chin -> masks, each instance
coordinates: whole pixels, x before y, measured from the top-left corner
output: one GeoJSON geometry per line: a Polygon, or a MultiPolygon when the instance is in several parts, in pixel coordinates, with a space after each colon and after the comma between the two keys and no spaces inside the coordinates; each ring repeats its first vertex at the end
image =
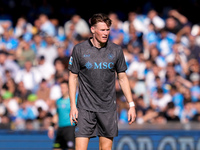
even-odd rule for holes
{"type": "Polygon", "coordinates": [[[102,39],[101,41],[102,43],[106,43],[108,39],[102,39]]]}

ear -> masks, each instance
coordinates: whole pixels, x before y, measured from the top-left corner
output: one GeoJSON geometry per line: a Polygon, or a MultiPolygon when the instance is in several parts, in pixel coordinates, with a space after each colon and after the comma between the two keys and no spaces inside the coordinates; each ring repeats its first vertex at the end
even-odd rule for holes
{"type": "Polygon", "coordinates": [[[92,34],[94,34],[95,30],[94,26],[92,26],[91,29],[92,34]]]}

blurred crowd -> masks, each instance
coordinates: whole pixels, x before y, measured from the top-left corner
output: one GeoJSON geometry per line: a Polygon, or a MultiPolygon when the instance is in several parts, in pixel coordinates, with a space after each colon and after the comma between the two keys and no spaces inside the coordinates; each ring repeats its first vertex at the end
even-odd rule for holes
{"type": "MultiPolygon", "coordinates": [[[[136,105],[137,115],[136,123],[140,124],[147,123],[165,124],[172,121],[176,122],[185,123],[196,121],[200,121],[200,68],[199,64],[200,60],[200,28],[198,24],[193,24],[183,15],[176,10],[168,10],[167,17],[160,16],[156,10],[150,10],[147,15],[141,14],[131,11],[127,14],[127,21],[120,20],[116,12],[111,12],[108,14],[112,21],[109,40],[121,46],[123,50],[125,58],[128,68],[127,72],[134,100],[136,105]]],[[[61,93],[59,83],[64,80],[68,80],[68,62],[74,46],[80,42],[87,39],[91,36],[89,24],[79,15],[75,14],[61,26],[58,19],[49,19],[48,15],[41,13],[33,23],[28,22],[25,18],[19,17],[14,27],[11,20],[1,20],[0,23],[0,128],[4,128],[16,130],[45,130],[49,127],[52,116],[56,113],[55,101],[61,97],[61,93]]],[[[118,108],[119,124],[128,124],[127,114],[128,105],[116,78],[116,85],[118,108]]]]}

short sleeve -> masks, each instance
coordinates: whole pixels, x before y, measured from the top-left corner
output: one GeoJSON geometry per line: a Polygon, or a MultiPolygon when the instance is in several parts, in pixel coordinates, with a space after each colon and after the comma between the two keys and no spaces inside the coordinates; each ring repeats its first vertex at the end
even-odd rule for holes
{"type": "Polygon", "coordinates": [[[116,67],[115,65],[116,69],[116,71],[117,73],[124,72],[127,70],[127,67],[124,56],[122,49],[120,48],[118,55],[118,59],[116,63],[116,67]]]}
{"type": "Polygon", "coordinates": [[[77,46],[75,46],[72,53],[71,58],[70,56],[68,68],[72,73],[78,74],[80,70],[79,56],[77,55],[79,54],[77,46]]]}

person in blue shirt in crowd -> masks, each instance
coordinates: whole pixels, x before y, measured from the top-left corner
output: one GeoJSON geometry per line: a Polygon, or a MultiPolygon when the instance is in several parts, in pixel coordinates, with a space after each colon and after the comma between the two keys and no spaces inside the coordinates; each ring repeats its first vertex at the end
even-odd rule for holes
{"type": "Polygon", "coordinates": [[[52,118],[52,122],[50,128],[49,126],[48,134],[49,138],[53,139],[54,137],[54,128],[56,125],[57,123],[58,128],[53,147],[54,150],[56,150],[69,149],[67,150],[75,149],[75,135],[74,137],[75,126],[70,124],[70,119],[69,115],[70,111],[70,103],[68,87],[68,81],[63,80],[60,84],[62,95],[63,96],[56,101],[57,112],[52,118]]]}
{"type": "Polygon", "coordinates": [[[7,50],[7,51],[12,53],[13,50],[14,52],[17,48],[19,43],[17,39],[11,36],[13,35],[8,31],[4,31],[4,32],[1,39],[0,38],[0,43],[1,49],[6,50],[7,50]]]}
{"type": "Polygon", "coordinates": [[[198,73],[193,73],[190,75],[190,79],[192,83],[192,87],[190,88],[191,94],[191,98],[192,102],[197,102],[200,98],[200,84],[199,86],[200,81],[200,77],[198,73]]]}
{"type": "Polygon", "coordinates": [[[170,93],[172,97],[172,101],[174,104],[177,110],[178,114],[177,114],[180,118],[181,116],[181,114],[184,108],[184,98],[182,94],[178,92],[176,85],[171,85],[170,93]]]}

